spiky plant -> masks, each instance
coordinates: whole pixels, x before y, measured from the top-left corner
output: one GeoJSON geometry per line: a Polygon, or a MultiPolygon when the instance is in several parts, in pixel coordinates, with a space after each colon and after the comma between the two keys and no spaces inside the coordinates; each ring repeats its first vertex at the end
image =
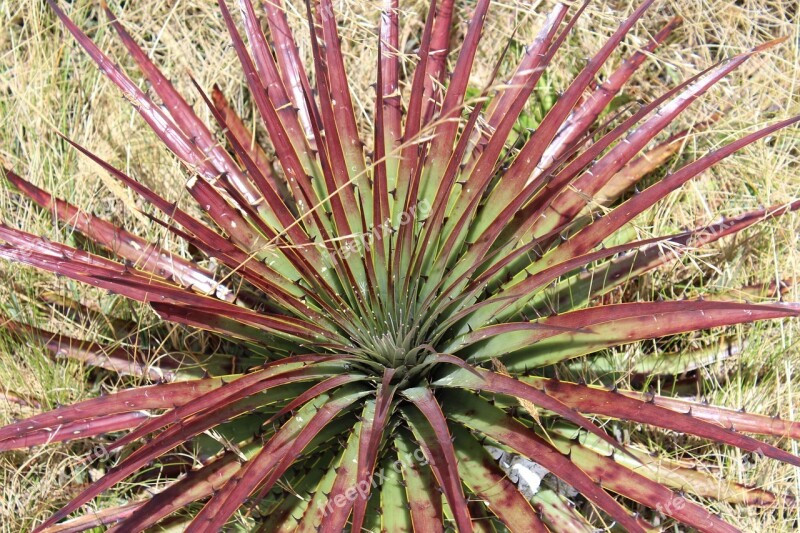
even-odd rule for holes
{"type": "Polygon", "coordinates": [[[187,169],[186,189],[206,214],[195,218],[166,195],[155,192],[71,140],[70,144],[150,205],[146,216],[214,261],[212,271],[53,197],[7,168],[4,176],[15,189],[99,246],[110,256],[94,255],[2,224],[0,256],[145,302],[164,320],[222,337],[243,354],[237,361],[215,354],[191,368],[78,342],[8,320],[6,326],[45,341],[50,349],[111,371],[153,382],[37,415],[0,429],[0,451],[124,432],[101,450],[119,455],[117,462],[35,531],[78,531],[108,523],[113,531],[140,531],[170,518],[193,531],[220,531],[235,517],[261,531],[443,531],[588,531],[605,520],[633,532],[650,527],[635,510],[650,508],[701,531],[736,531],[679,490],[707,497],[721,484],[728,500],[767,506],[780,499],[766,491],[720,480],[680,462],[655,458],[610,436],[601,424],[613,418],[684,433],[800,466],[800,458],[745,433],[798,439],[800,427],[794,423],[652,394],[555,379],[571,362],[628,342],[799,314],[798,304],[707,300],[620,302],[603,298],[621,285],[702,246],[799,207],[800,201],[755,211],[666,237],[632,240],[621,231],[638,215],[728,155],[799,120],[784,120],[718,148],[633,194],[626,194],[676,152],[684,133],[653,143],[692,102],[769,43],[715,65],[639,107],[602,114],[635,71],[680,22],[674,19],[598,86],[595,77],[654,0],[646,0],[589,60],[532,131],[518,139],[514,128],[547,68],[586,6],[553,8],[507,84],[493,80],[473,98],[465,97],[490,1],[478,0],[462,42],[450,53],[453,0],[431,0],[412,73],[402,78],[397,0],[384,0],[379,32],[371,147],[364,149],[359,133],[331,0],[306,5],[314,66],[306,72],[279,0],[263,2],[266,29],[250,0],[239,1],[244,37],[224,0],[218,3],[270,145],[265,151],[218,89],[209,97],[195,84],[217,124],[206,126],[109,11],[109,20],[156,93],[151,98],[99,49],[52,0],[48,1],[62,23],[187,169]],[[166,456],[195,458],[151,493],[143,492],[127,504],[61,522],[97,496],[166,456]],[[555,475],[570,491],[522,487],[532,467],[508,468],[522,456],[555,475]]]}

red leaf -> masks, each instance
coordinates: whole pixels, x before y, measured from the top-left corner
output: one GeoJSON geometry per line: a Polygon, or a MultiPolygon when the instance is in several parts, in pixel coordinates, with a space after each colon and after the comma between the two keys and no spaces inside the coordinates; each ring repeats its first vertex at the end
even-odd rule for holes
{"type": "Polygon", "coordinates": [[[800,467],[800,458],[766,443],[693,417],[690,412],[685,414],[661,407],[650,401],[644,401],[603,389],[564,382],[537,378],[531,382],[534,386],[538,386],[547,394],[582,412],[601,415],[626,420],[630,420],[683,433],[694,435],[737,447],[741,449],[770,457],[800,467]]]}
{"type": "Polygon", "coordinates": [[[454,448],[444,415],[439,404],[429,388],[413,388],[402,391],[403,396],[410,400],[423,416],[427,422],[421,420],[410,410],[403,411],[410,423],[417,439],[426,456],[440,486],[443,490],[459,531],[466,532],[472,532],[471,517],[467,506],[458,472],[454,448]]]}

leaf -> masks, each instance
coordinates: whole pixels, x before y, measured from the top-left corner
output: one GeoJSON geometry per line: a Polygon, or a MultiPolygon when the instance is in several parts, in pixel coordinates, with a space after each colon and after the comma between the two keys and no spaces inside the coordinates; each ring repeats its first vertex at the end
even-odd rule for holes
{"type": "Polygon", "coordinates": [[[569,459],[602,486],[659,512],[673,517],[689,526],[705,532],[723,532],[734,533],[740,530],[723,521],[695,503],[638,473],[620,465],[610,456],[599,454],[589,449],[568,441],[555,439],[563,453],[569,454],[569,459]]]}
{"type": "Polygon", "coordinates": [[[4,450],[13,449],[5,444],[10,439],[18,439],[31,432],[48,431],[52,432],[59,426],[100,417],[159,409],[175,408],[201,396],[221,386],[223,381],[217,377],[213,379],[197,380],[140,387],[124,390],[113,394],[79,402],[72,405],[61,407],[0,428],[0,447],[4,450]]]}
{"type": "Polygon", "coordinates": [[[214,107],[223,120],[226,129],[246,151],[250,160],[254,162],[259,171],[277,192],[279,191],[284,202],[288,202],[291,197],[286,185],[279,177],[275,175],[272,163],[262,147],[256,141],[254,134],[250,131],[236,111],[229,102],[218,85],[213,85],[211,96],[214,107]]]}
{"type": "Polygon", "coordinates": [[[220,147],[208,129],[197,116],[192,108],[177,91],[169,80],[153,63],[107,7],[103,6],[108,18],[131,56],[148,79],[150,84],[163,102],[171,117],[187,138],[195,142],[203,154],[208,156],[216,170],[213,176],[205,176],[212,179],[224,172],[237,189],[251,205],[259,205],[260,197],[257,191],[224,149],[220,147]]]}
{"type": "Polygon", "coordinates": [[[523,378],[530,384],[539,387],[550,396],[554,397],[580,412],[639,422],[681,433],[686,433],[733,446],[794,465],[800,465],[800,458],[771,445],[692,416],[691,412],[681,413],[661,407],[651,402],[632,398],[615,392],[587,386],[539,378],[523,378]]]}
{"type": "Polygon", "coordinates": [[[522,455],[540,464],[580,492],[590,501],[599,506],[628,531],[645,533],[643,527],[608,494],[558,450],[530,430],[501,411],[474,395],[455,390],[448,390],[441,400],[449,405],[448,417],[455,421],[473,429],[515,450],[522,455]]]}
{"type": "Polygon", "coordinates": [[[445,495],[451,510],[454,514],[457,528],[461,531],[472,531],[471,518],[469,513],[458,473],[457,464],[453,445],[444,416],[439,405],[428,388],[418,387],[404,390],[402,393],[404,397],[411,401],[418,410],[404,409],[403,413],[409,422],[414,435],[425,454],[436,478],[445,495]]]}
{"type": "Polygon", "coordinates": [[[800,423],[784,420],[778,417],[772,417],[743,412],[742,410],[734,410],[696,402],[663,396],[624,390],[620,390],[620,394],[642,401],[647,401],[668,410],[689,415],[700,420],[739,432],[759,434],[800,440],[800,423]]]}
{"type": "Polygon", "coordinates": [[[16,188],[42,207],[49,210],[62,222],[76,229],[98,244],[109,250],[116,255],[131,262],[138,268],[165,278],[170,278],[182,285],[190,287],[204,294],[212,294],[227,301],[232,301],[236,296],[222,283],[214,279],[212,273],[181,257],[161,248],[110,223],[92,215],[62,200],[54,198],[45,191],[22,178],[9,169],[4,169],[6,179],[16,188]]]}
{"type": "Polygon", "coordinates": [[[579,308],[587,305],[590,300],[607,293],[617,287],[649,271],[679,259],[688,251],[715,242],[720,239],[735,234],[763,221],[792,212],[800,207],[800,200],[791,203],[747,212],[737,216],[723,218],[718,222],[671,236],[661,242],[655,242],[631,253],[622,256],[600,265],[590,272],[578,274],[573,278],[564,281],[554,296],[552,305],[555,310],[579,308]]]}
{"type": "MultiPolygon", "coordinates": [[[[525,52],[511,79],[497,88],[497,92],[486,110],[486,121],[489,128],[474,133],[470,142],[473,149],[468,152],[468,161],[465,167],[465,174],[470,175],[479,155],[484,149],[490,138],[489,132],[494,131],[498,126],[503,118],[508,115],[514,102],[523,95],[527,93],[524,89],[529,80],[533,75],[537,81],[547,65],[547,61],[554,56],[554,49],[558,49],[562,41],[569,32],[569,27],[560,33],[558,40],[554,41],[557,31],[568,11],[568,5],[558,2],[553,8],[542,25],[541,29],[531,44],[525,47],[525,52]]],[[[571,24],[577,21],[579,14],[572,17],[571,24]]]]}
{"type": "Polygon", "coordinates": [[[304,515],[309,514],[312,508],[312,501],[322,489],[322,484],[326,474],[334,471],[331,467],[341,449],[332,449],[322,454],[318,459],[304,461],[308,466],[308,472],[297,479],[288,484],[289,488],[285,493],[280,488],[283,499],[269,509],[268,515],[258,530],[259,533],[290,533],[296,531],[303,519],[304,515]]]}
{"type": "Polygon", "coordinates": [[[593,533],[595,529],[576,509],[574,504],[561,495],[554,491],[549,489],[540,490],[532,499],[532,503],[537,510],[541,514],[542,519],[551,531],[571,531],[583,533],[593,533]]]}
{"type": "MultiPolygon", "coordinates": [[[[141,501],[134,501],[123,505],[94,511],[95,512],[50,527],[44,530],[43,533],[77,533],[103,526],[106,526],[122,520],[131,515],[145,503],[141,501]]],[[[112,527],[107,531],[113,531],[112,527]]]]}
{"type": "Polygon", "coordinates": [[[158,522],[162,519],[194,502],[209,496],[219,489],[241,468],[240,459],[235,453],[229,453],[209,464],[201,467],[188,473],[185,477],[172,484],[162,491],[154,495],[121,523],[113,528],[109,529],[109,533],[120,533],[126,531],[142,531],[158,522]]]}
{"type": "Polygon", "coordinates": [[[65,357],[79,361],[87,365],[106,369],[121,375],[131,375],[141,377],[146,377],[154,381],[173,381],[176,377],[175,367],[168,360],[150,361],[146,354],[137,356],[120,347],[114,347],[76,339],[62,335],[49,332],[13,321],[0,315],[0,327],[23,337],[32,339],[49,350],[55,359],[65,357]]]}
{"type": "Polygon", "coordinates": [[[358,469],[356,480],[359,488],[363,487],[359,498],[354,501],[353,514],[351,523],[354,531],[361,531],[367,511],[367,503],[371,495],[374,471],[384,433],[393,407],[392,403],[396,388],[390,385],[395,369],[385,369],[382,382],[377,392],[377,402],[366,402],[362,416],[363,421],[359,446],[358,469]]]}
{"type": "Polygon", "coordinates": [[[575,311],[531,322],[509,323],[481,328],[464,336],[459,344],[448,348],[473,362],[490,360],[492,356],[500,358],[512,372],[522,368],[542,366],[622,344],[686,332],[761,320],[797,316],[800,310],[793,304],[752,304],[694,300],[613,304],[575,311]]]}
{"type": "Polygon", "coordinates": [[[580,212],[599,191],[659,133],[670,124],[694,101],[757,52],[768,49],[780,41],[773,41],[730,59],[713,68],[671,100],[659,108],[657,112],[629,134],[596,162],[592,164],[588,170],[576,179],[556,198],[547,207],[531,229],[533,236],[538,237],[563,228],[577,217],[580,212]]]}
{"type": "Polygon", "coordinates": [[[637,70],[655,50],[682,22],[681,17],[673,17],[646,45],[632,54],[596,89],[576,108],[564,122],[555,138],[548,148],[543,158],[542,168],[546,168],[561,155],[562,151],[572,143],[597,120],[601,113],[612,101],[637,70]]]}
{"type": "Polygon", "coordinates": [[[382,530],[400,533],[410,533],[414,530],[409,505],[409,499],[406,495],[406,489],[407,483],[403,480],[401,461],[393,446],[391,451],[386,454],[380,468],[381,480],[377,488],[380,494],[379,502],[381,513],[381,526],[382,530]]]}
{"type": "Polygon", "coordinates": [[[259,494],[264,495],[293,462],[314,436],[344,409],[366,393],[345,388],[328,397],[319,396],[302,409],[274,435],[261,451],[250,460],[217,492],[194,518],[190,527],[197,528],[198,532],[212,532],[219,531],[227,521],[244,502],[246,498],[260,486],[259,494]]]}
{"type": "Polygon", "coordinates": [[[346,444],[343,444],[340,456],[326,472],[311,500],[301,520],[293,531],[300,533],[316,533],[326,528],[326,530],[335,531],[335,525],[342,524],[346,521],[352,507],[352,500],[359,495],[354,488],[357,470],[353,465],[357,464],[358,446],[360,438],[361,422],[356,422],[346,439],[346,444]]]}
{"type": "Polygon", "coordinates": [[[556,263],[567,257],[583,253],[593,248],[618,229],[671,192],[698,175],[705,170],[742,148],[781,129],[788,127],[800,121],[800,116],[775,123],[730,143],[685,166],[622,204],[607,215],[599,219],[576,234],[541,261],[541,266],[546,267],[556,263]]]}
{"type": "Polygon", "coordinates": [[[466,485],[479,499],[484,501],[489,511],[498,517],[510,531],[519,531],[546,532],[546,528],[530,504],[511,481],[506,476],[483,446],[466,430],[455,425],[451,426],[459,468],[459,474],[466,485]]]}
{"type": "MultiPolygon", "coordinates": [[[[431,201],[436,194],[457,134],[459,123],[458,119],[460,115],[470,75],[477,51],[490,1],[486,0],[478,0],[476,4],[453,71],[449,80],[437,119],[437,123],[432,135],[432,139],[429,155],[430,162],[421,177],[418,196],[416,186],[409,189],[409,197],[405,203],[407,209],[420,198],[431,201]]],[[[511,112],[508,120],[513,121],[516,115],[511,112]]],[[[501,132],[497,137],[506,138],[501,132]]],[[[525,101],[526,96],[520,98],[525,101]]]]}
{"type": "MultiPolygon", "coordinates": [[[[584,446],[601,455],[609,457],[618,463],[651,480],[681,492],[732,503],[760,506],[772,506],[779,500],[775,495],[765,490],[746,486],[710,473],[705,465],[689,461],[679,461],[638,449],[631,446],[625,446],[630,455],[636,457],[636,461],[625,455],[615,454],[613,449],[603,442],[574,427],[569,427],[565,424],[556,423],[550,430],[569,441],[567,446],[584,446]]],[[[791,504],[792,500],[787,497],[787,503],[791,504]]]]}
{"type": "Polygon", "coordinates": [[[58,5],[56,0],[47,0],[48,4],[68,30],[97,65],[100,72],[109,78],[121,91],[164,143],[174,153],[191,167],[195,168],[208,179],[215,179],[218,173],[216,169],[173,123],[158,106],[153,103],[119,68],[72,22],[58,5]]]}
{"type": "Polygon", "coordinates": [[[530,386],[517,379],[495,372],[475,368],[475,373],[468,373],[461,369],[447,374],[434,381],[432,385],[438,387],[465,389],[508,395],[520,401],[524,401],[557,414],[596,436],[615,448],[623,451],[620,445],[594,424],[573,410],[571,405],[564,403],[543,391],[530,386]]]}
{"type": "Polygon", "coordinates": [[[415,442],[411,436],[402,431],[398,431],[394,441],[397,451],[399,464],[405,485],[410,515],[414,531],[424,531],[434,533],[444,532],[444,525],[441,495],[429,465],[418,459],[417,452],[422,452],[422,449],[414,446],[415,442]]]}
{"type": "Polygon", "coordinates": [[[315,149],[313,134],[311,126],[312,121],[319,121],[318,112],[312,105],[308,105],[307,97],[312,91],[290,27],[287,19],[286,12],[281,0],[273,0],[269,2],[261,2],[266,14],[275,55],[281,72],[284,85],[292,101],[293,106],[298,109],[299,117],[311,149],[315,149]]]}
{"type": "Polygon", "coordinates": [[[145,412],[137,411],[136,412],[120,413],[93,417],[89,419],[68,423],[60,423],[54,427],[50,427],[37,431],[26,429],[22,435],[6,439],[0,442],[0,451],[25,448],[29,448],[40,445],[92,437],[132,429],[146,421],[149,415],[145,412]]]}
{"type": "Polygon", "coordinates": [[[294,379],[304,380],[313,375],[308,372],[314,368],[300,368],[286,376],[276,372],[263,371],[249,374],[166,413],[143,424],[136,430],[119,439],[107,449],[111,451],[148,434],[169,424],[178,422],[206,409],[212,410],[203,416],[195,417],[188,422],[177,424],[159,435],[159,439],[144,444],[111,469],[101,478],[92,484],[39,527],[43,528],[53,524],[116,483],[124,479],[151,460],[160,456],[189,438],[234,416],[268,402],[269,401],[256,393],[279,386],[294,379]],[[228,409],[222,409],[238,401],[242,403],[228,409]],[[276,375],[272,381],[266,380],[269,375],[276,375]]]}

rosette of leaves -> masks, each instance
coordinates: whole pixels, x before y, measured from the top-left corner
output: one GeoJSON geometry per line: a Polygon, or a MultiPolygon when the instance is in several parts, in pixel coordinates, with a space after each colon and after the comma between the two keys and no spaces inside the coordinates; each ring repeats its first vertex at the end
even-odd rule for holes
{"type": "Polygon", "coordinates": [[[238,14],[218,2],[269,147],[263,147],[219,90],[195,86],[216,123],[206,125],[109,11],[109,20],[153,90],[148,95],[50,0],[59,20],[187,169],[186,189],[204,213],[197,217],[76,143],[71,145],[147,203],[150,219],[213,261],[188,260],[47,193],[8,168],[4,177],[15,189],[105,250],[101,256],[0,225],[0,256],[147,303],[164,320],[224,338],[247,355],[232,370],[218,354],[201,363],[202,376],[165,361],[149,362],[121,350],[85,345],[9,320],[6,326],[40,339],[53,350],[123,375],[137,375],[153,382],[30,417],[0,429],[0,451],[117,434],[103,450],[119,459],[36,531],[78,531],[105,524],[113,531],[140,531],[162,523],[204,532],[249,525],[260,531],[590,531],[605,521],[634,532],[651,527],[637,511],[648,508],[704,532],[736,530],[681,491],[712,497],[708,481],[726,486],[731,500],[746,505],[774,505],[778,496],[720,479],[679,462],[661,461],[610,436],[602,423],[615,418],[691,435],[799,466],[800,458],[751,435],[798,438],[797,423],[645,393],[554,379],[554,367],[623,344],[705,329],[798,315],[797,304],[710,300],[608,302],[600,297],[691,250],[799,208],[800,202],[766,208],[667,236],[630,241],[622,232],[634,218],[713,165],[746,146],[800,120],[780,121],[709,152],[633,194],[626,194],[673,155],[685,131],[659,143],[657,139],[701,95],[771,42],[711,66],[643,105],[602,114],[629,79],[680,21],[673,20],[598,85],[595,78],[652,3],[647,0],[611,35],[521,141],[514,132],[526,104],[587,5],[554,7],[508,80],[476,90],[468,86],[490,1],[476,0],[463,40],[453,44],[454,0],[431,0],[411,71],[402,77],[398,0],[382,1],[370,146],[361,142],[331,0],[306,4],[314,64],[305,68],[280,0],[258,4],[240,0],[238,14]],[[198,451],[183,471],[123,505],[69,518],[96,497],[165,456],[198,451]],[[495,458],[512,455],[541,466],[571,489],[578,506],[556,490],[522,493],[495,458]],[[197,447],[210,434],[225,445],[197,447]]]}

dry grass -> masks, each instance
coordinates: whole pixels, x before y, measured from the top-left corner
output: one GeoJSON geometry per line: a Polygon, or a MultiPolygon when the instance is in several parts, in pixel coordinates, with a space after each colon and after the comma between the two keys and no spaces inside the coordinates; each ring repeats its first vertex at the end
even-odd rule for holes
{"type": "MultiPolygon", "coordinates": [[[[186,175],[112,85],[102,77],[57,24],[42,0],[0,1],[0,159],[52,192],[141,234],[185,252],[165,234],[147,224],[135,211],[140,202],[77,156],[54,133],[59,130],[177,201],[186,175]]],[[[722,109],[731,108],[711,132],[690,137],[686,153],[701,151],[767,122],[800,113],[800,22],[796,3],[779,0],[663,0],[626,43],[633,48],[671,16],[680,14],[685,22],[675,38],[663,47],[628,93],[643,99],[714,61],[779,36],[789,37],[784,45],[752,61],[687,113],[686,126],[722,109]]],[[[673,195],[637,223],[639,232],[660,233],[685,225],[693,225],[760,205],[769,205],[800,197],[798,170],[800,135],[796,130],[753,146],[673,195]]],[[[216,81],[241,109],[245,102],[242,78],[213,2],[150,0],[112,7],[185,93],[192,96],[188,71],[206,88],[216,81]]],[[[798,327],[797,323],[785,322],[736,330],[753,339],[720,385],[712,368],[700,393],[714,403],[800,419],[798,327]]],[[[800,270],[796,216],[754,229],[736,242],[728,241],[637,288],[643,298],[669,288],[670,296],[686,294],[674,281],[696,279],[699,273],[713,274],[700,290],[716,292],[755,282],[790,278],[800,270]]],[[[45,515],[70,492],[63,482],[85,448],[58,445],[30,453],[0,456],[0,532],[20,532],[45,515]]],[[[12,391],[45,407],[91,396],[116,384],[96,377],[87,383],[84,369],[73,363],[53,363],[40,348],[0,335],[0,393],[12,391]]],[[[55,330],[76,329],[63,314],[34,303],[36,294],[45,288],[93,302],[106,311],[137,316],[144,327],[154,321],[149,310],[31,270],[0,264],[0,312],[55,330]]],[[[347,34],[346,53],[358,109],[365,125],[369,124],[375,52],[376,1],[342,0],[335,2],[347,34]]],[[[512,29],[518,42],[528,42],[550,1],[501,0],[494,5],[473,82],[482,86],[512,29]]],[[[555,83],[562,83],[614,28],[630,5],[608,0],[592,4],[557,64],[555,83]]],[[[737,452],[711,452],[706,447],[697,451],[729,477],[780,492],[800,494],[800,476],[790,468],[768,461],[743,459],[737,452]]],[[[0,211],[5,222],[62,241],[75,243],[75,237],[7,192],[0,195],[0,211]]],[[[131,66],[106,25],[95,0],[77,0],[69,13],[127,68],[131,66]]],[[[713,506],[746,531],[795,529],[773,511],[737,509],[721,504],[713,506]]],[[[413,50],[425,3],[417,0],[403,5],[406,22],[402,35],[410,39],[407,51],[413,50]]],[[[0,397],[0,424],[33,410],[0,397]]],[[[78,328],[83,338],[110,341],[108,327],[98,324],[78,328]]],[[[652,447],[672,450],[668,440],[653,432],[652,447]]],[[[302,29],[301,3],[292,1],[293,21],[302,29]]],[[[473,3],[459,1],[458,13],[465,16],[473,3]]],[[[167,339],[164,349],[180,348],[167,339]]],[[[786,298],[800,300],[796,291],[786,298]]]]}

